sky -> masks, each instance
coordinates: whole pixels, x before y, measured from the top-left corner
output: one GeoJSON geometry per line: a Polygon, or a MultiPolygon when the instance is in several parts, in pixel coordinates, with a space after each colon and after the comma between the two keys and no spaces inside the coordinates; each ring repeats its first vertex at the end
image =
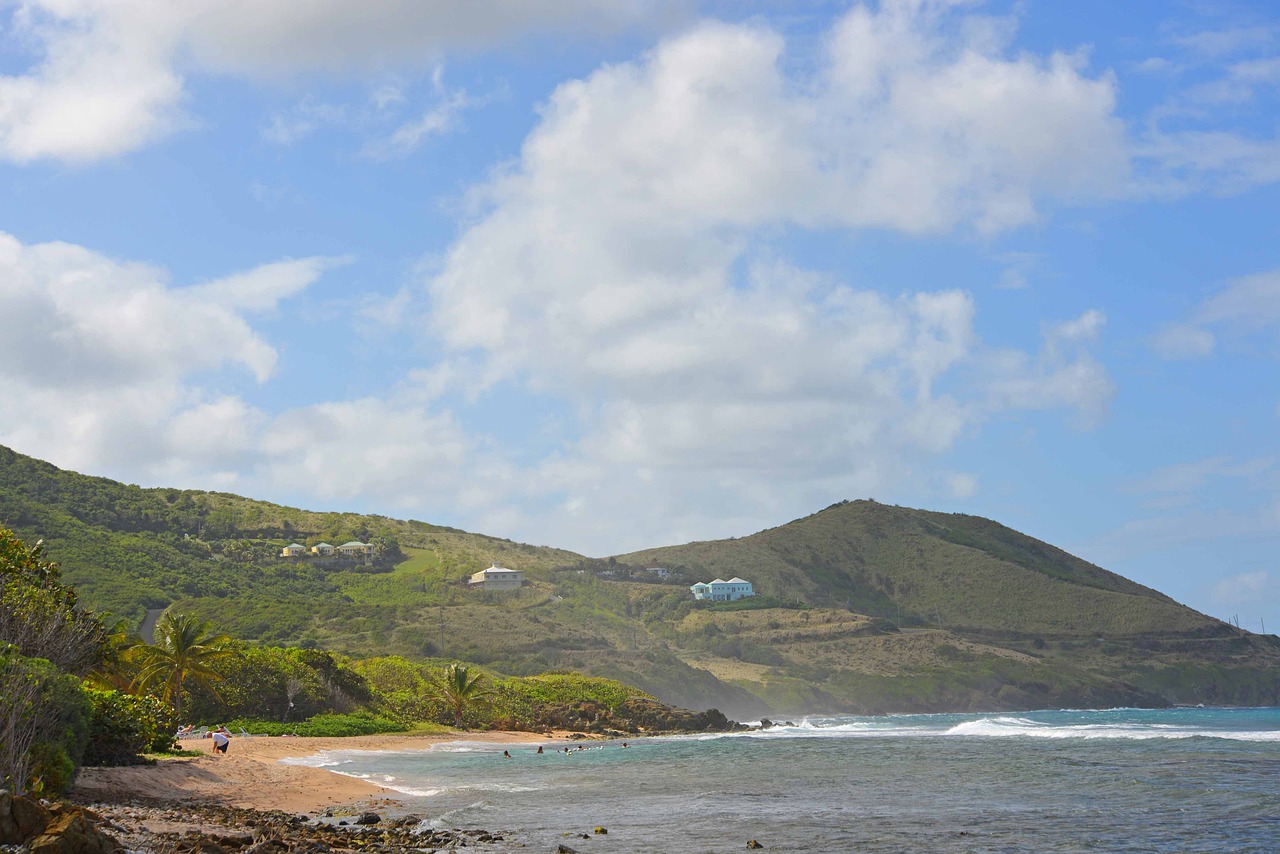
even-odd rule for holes
{"type": "Polygon", "coordinates": [[[1251,630],[1280,631],[1280,15],[1273,2],[885,0],[879,3],[698,0],[184,0],[0,0],[0,443],[63,467],[138,484],[229,491],[295,506],[412,518],[595,556],[754,533],[851,498],[990,517],[1251,630]]]}

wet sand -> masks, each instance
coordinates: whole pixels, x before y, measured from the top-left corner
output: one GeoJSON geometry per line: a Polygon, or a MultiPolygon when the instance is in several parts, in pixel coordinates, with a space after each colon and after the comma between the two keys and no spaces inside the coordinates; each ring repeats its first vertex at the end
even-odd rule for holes
{"type": "Polygon", "coordinates": [[[359,803],[375,803],[400,798],[401,794],[369,782],[318,768],[280,763],[281,759],[307,757],[326,750],[426,750],[437,744],[461,741],[520,744],[534,742],[550,743],[554,737],[526,732],[456,732],[440,734],[393,734],[339,738],[268,737],[232,738],[227,755],[213,755],[211,739],[188,739],[180,742],[185,749],[202,751],[203,756],[162,758],[153,766],[82,769],[71,794],[74,800],[84,803],[147,803],[177,805],[188,803],[307,814],[359,803]]]}

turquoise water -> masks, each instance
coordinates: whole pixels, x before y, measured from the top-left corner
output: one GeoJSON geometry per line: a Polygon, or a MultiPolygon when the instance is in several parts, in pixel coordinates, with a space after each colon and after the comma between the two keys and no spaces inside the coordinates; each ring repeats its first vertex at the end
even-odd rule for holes
{"type": "MultiPolygon", "coordinates": [[[[425,751],[393,752],[334,751],[301,761],[391,786],[406,793],[401,812],[422,815],[433,826],[488,829],[537,851],[567,844],[582,852],[669,852],[675,854],[740,851],[754,838],[771,851],[839,852],[950,851],[997,852],[1280,852],[1280,709],[1071,710],[999,715],[930,715],[810,718],[791,726],[747,734],[646,739],[588,743],[589,749],[563,754],[564,742],[547,741],[543,756],[531,745],[506,746],[513,758],[502,757],[504,746],[461,742],[425,751]],[[609,828],[608,837],[566,838],[565,834],[590,833],[597,824],[609,828]]],[[[487,850],[518,850],[510,841],[487,850]]]]}

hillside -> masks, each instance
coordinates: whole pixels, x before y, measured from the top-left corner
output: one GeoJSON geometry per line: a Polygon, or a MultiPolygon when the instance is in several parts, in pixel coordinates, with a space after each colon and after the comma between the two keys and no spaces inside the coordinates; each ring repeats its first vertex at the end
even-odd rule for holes
{"type": "Polygon", "coordinates": [[[837,607],[887,619],[903,626],[930,626],[993,636],[1161,636],[1213,630],[1219,622],[1176,603],[1164,595],[987,519],[858,501],[843,502],[811,516],[742,539],[675,546],[618,556],[624,563],[683,567],[696,576],[750,577],[759,593],[801,601],[816,607],[837,607]]]}
{"type": "Polygon", "coordinates": [[[1171,702],[1276,703],[1280,641],[1237,630],[1151,590],[989,520],[858,501],[842,503],[800,520],[744,538],[667,547],[599,560],[424,523],[355,514],[315,513],[221,493],[138,487],[82,476],[0,447],[0,521],[30,540],[40,538],[90,605],[133,620],[171,605],[206,615],[237,636],[266,643],[320,647],[353,654],[394,653],[421,659],[461,659],[513,675],[568,669],[627,681],[669,703],[698,709],[714,705],[739,718],[812,712],[980,709],[1159,704],[1171,702]],[[370,561],[281,559],[282,544],[373,541],[378,556],[370,561]],[[688,584],[735,574],[751,580],[762,595],[740,604],[694,603],[688,584]],[[493,561],[526,571],[530,584],[512,594],[474,593],[458,581],[493,561]],[[666,580],[643,570],[654,565],[671,570],[666,580]]]}

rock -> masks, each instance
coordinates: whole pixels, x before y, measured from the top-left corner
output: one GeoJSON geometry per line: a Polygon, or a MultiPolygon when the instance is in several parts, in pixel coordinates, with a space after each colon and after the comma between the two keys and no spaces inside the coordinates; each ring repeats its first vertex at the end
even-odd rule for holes
{"type": "Polygon", "coordinates": [[[371,825],[378,824],[381,820],[381,816],[374,812],[364,812],[356,820],[356,825],[371,825]]]}
{"type": "Polygon", "coordinates": [[[576,850],[568,846],[563,844],[559,844],[556,850],[556,854],[579,854],[576,850]]]}
{"type": "Polygon", "coordinates": [[[12,814],[12,805],[13,799],[9,791],[0,789],[0,844],[7,845],[15,845],[25,841],[20,835],[17,824],[12,814]]]}
{"type": "Polygon", "coordinates": [[[244,850],[243,854],[278,854],[278,852],[287,852],[291,847],[287,843],[277,839],[272,838],[263,840],[244,850]]]}
{"type": "Polygon", "coordinates": [[[227,847],[237,848],[246,847],[252,845],[254,840],[252,834],[225,834],[221,835],[215,835],[214,839],[220,844],[227,847]]]}
{"type": "Polygon", "coordinates": [[[115,854],[124,850],[117,841],[98,830],[86,817],[82,811],[75,809],[66,809],[54,814],[42,833],[30,843],[30,854],[115,854]]]}
{"type": "Polygon", "coordinates": [[[752,839],[747,842],[746,847],[749,849],[762,849],[765,847],[756,840],[752,839]]]}
{"type": "Polygon", "coordinates": [[[25,797],[13,797],[11,803],[11,816],[17,827],[19,838],[18,842],[24,842],[41,834],[45,829],[49,821],[47,811],[35,801],[25,797]]]}
{"type": "Polygon", "coordinates": [[[606,827],[600,826],[596,826],[594,829],[594,833],[598,835],[607,835],[608,831],[606,827]]]}

